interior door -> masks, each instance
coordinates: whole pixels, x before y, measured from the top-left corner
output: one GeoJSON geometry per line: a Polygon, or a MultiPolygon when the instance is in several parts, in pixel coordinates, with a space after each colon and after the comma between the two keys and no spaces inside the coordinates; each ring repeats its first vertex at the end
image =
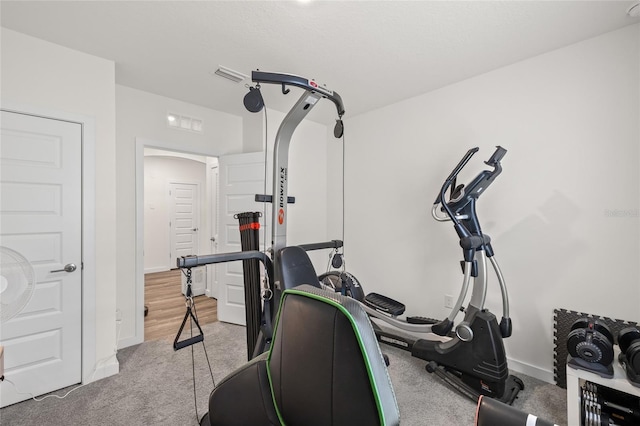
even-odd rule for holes
{"type": "MultiPolygon", "coordinates": [[[[170,215],[170,243],[171,251],[170,256],[171,268],[175,268],[175,259],[182,256],[195,255],[199,254],[198,245],[200,204],[199,203],[199,185],[188,183],[169,183],[170,215]]],[[[194,274],[191,287],[193,297],[205,294],[206,284],[206,279],[195,280],[196,275],[202,277],[204,272],[201,270],[194,274]]],[[[183,293],[186,293],[186,282],[183,276],[183,293]]]]}
{"type": "MultiPolygon", "coordinates": [[[[224,156],[219,158],[219,200],[218,253],[241,251],[241,244],[238,220],[234,218],[235,213],[263,211],[264,205],[255,201],[255,195],[264,193],[265,168],[264,170],[264,152],[253,153],[224,156]]],[[[219,274],[218,320],[243,325],[246,324],[244,296],[244,287],[242,261],[222,263],[218,268],[219,274]]],[[[266,217],[262,216],[261,221],[261,231],[265,230],[266,217]]],[[[261,232],[261,244],[265,244],[262,237],[261,232]]]]}
{"type": "MultiPolygon", "coordinates": [[[[23,392],[39,395],[81,382],[81,286],[82,282],[81,223],[81,169],[82,129],[80,124],[12,112],[1,111],[0,179],[0,244],[21,253],[33,266],[37,283],[31,300],[17,316],[1,324],[0,343],[4,346],[5,360],[5,375],[23,392]]],[[[27,399],[28,395],[18,394],[13,386],[3,385],[0,389],[0,405],[5,406],[27,399]]]]}
{"type": "Polygon", "coordinates": [[[170,244],[171,250],[170,257],[172,267],[175,267],[175,259],[181,256],[185,256],[198,254],[199,209],[200,211],[199,198],[199,185],[186,183],[172,183],[169,185],[170,209],[171,215],[169,223],[170,229],[170,244]]]}

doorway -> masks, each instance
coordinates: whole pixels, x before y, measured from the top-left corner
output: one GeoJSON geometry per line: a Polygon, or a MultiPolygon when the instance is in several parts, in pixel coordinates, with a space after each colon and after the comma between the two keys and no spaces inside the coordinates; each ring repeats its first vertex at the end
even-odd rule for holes
{"type": "MultiPolygon", "coordinates": [[[[145,141],[140,148],[142,156],[136,162],[143,173],[138,173],[138,188],[143,189],[137,194],[138,248],[142,248],[142,263],[137,258],[138,276],[136,287],[137,300],[144,315],[140,322],[142,330],[136,329],[137,334],[144,340],[175,337],[185,313],[184,294],[186,290],[186,279],[181,270],[176,268],[176,258],[180,256],[215,253],[217,201],[217,176],[211,176],[217,169],[217,158],[191,153],[175,151],[150,141],[145,141]]],[[[199,320],[202,324],[217,321],[217,301],[209,297],[214,293],[211,287],[215,282],[216,268],[197,268],[192,271],[192,283],[199,320]]]]}

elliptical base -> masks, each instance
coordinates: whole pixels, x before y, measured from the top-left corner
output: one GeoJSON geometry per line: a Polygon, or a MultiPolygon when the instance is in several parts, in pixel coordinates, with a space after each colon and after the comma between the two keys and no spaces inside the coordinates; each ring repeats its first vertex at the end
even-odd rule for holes
{"type": "Polygon", "coordinates": [[[467,398],[476,402],[481,395],[490,397],[508,405],[512,405],[520,391],[524,390],[524,384],[521,379],[513,375],[509,375],[505,381],[504,386],[504,391],[501,395],[497,395],[489,390],[485,392],[475,389],[463,380],[461,373],[447,368],[432,361],[427,364],[425,368],[429,373],[434,373],[447,384],[467,398]]]}

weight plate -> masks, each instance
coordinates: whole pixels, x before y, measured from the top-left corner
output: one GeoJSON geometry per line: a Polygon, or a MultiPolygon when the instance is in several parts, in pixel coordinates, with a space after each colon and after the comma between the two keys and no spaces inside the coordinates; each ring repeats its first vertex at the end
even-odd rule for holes
{"type": "Polygon", "coordinates": [[[626,353],[628,348],[631,346],[632,342],[636,340],[640,341],[640,330],[634,327],[628,327],[621,330],[618,335],[618,344],[622,353],[626,353]]]}

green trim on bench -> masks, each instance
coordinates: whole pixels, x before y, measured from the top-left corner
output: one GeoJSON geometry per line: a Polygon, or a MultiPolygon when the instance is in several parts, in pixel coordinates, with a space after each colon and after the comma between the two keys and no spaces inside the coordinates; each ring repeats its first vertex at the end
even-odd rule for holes
{"type": "Polygon", "coordinates": [[[284,291],[282,296],[275,327],[273,332],[274,340],[271,345],[267,361],[267,373],[269,381],[271,393],[275,409],[281,424],[285,424],[277,404],[274,393],[270,367],[271,355],[274,346],[276,334],[285,297],[289,294],[297,295],[314,299],[328,304],[338,309],[348,318],[355,333],[362,354],[365,362],[367,372],[373,392],[376,405],[378,410],[380,425],[385,426],[385,420],[384,411],[381,402],[379,393],[371,367],[371,363],[366,350],[364,344],[360,331],[356,325],[355,319],[349,311],[341,304],[327,297],[300,290],[290,289],[284,291]]]}

